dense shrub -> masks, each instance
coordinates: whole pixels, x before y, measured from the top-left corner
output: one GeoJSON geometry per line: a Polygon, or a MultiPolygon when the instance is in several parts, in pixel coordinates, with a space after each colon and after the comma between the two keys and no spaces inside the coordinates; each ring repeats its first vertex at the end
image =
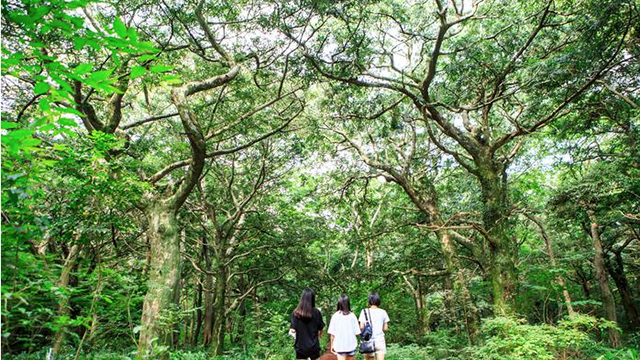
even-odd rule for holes
{"type": "Polygon", "coordinates": [[[497,360],[535,359],[540,360],[569,359],[593,359],[607,352],[602,344],[594,339],[593,333],[603,331],[616,324],[584,315],[577,315],[563,319],[556,327],[546,324],[536,325],[529,325],[525,320],[505,317],[490,318],[484,321],[481,330],[483,338],[482,344],[476,347],[472,357],[476,359],[497,360]]]}
{"type": "MultiPolygon", "coordinates": [[[[388,344],[386,360],[544,360],[594,359],[599,360],[640,360],[637,336],[631,335],[626,340],[627,346],[619,349],[608,348],[598,338],[598,334],[604,334],[613,323],[585,315],[576,315],[562,320],[555,326],[545,324],[535,325],[528,324],[524,319],[502,317],[487,319],[483,322],[477,344],[469,347],[464,337],[449,330],[433,331],[424,336],[420,344],[388,344]]],[[[287,321],[285,317],[264,308],[265,313],[270,313],[269,321],[262,322],[251,338],[251,346],[241,347],[229,344],[232,349],[223,356],[215,358],[211,356],[209,349],[195,349],[191,351],[171,351],[171,360],[288,360],[294,358],[293,339],[280,330],[286,327],[287,321]]],[[[80,355],[79,359],[94,360],[128,360],[135,359],[135,349],[131,348],[117,352],[109,350],[92,352],[80,355]]],[[[33,360],[45,358],[45,350],[36,353],[2,357],[8,360],[33,360]]],[[[67,348],[56,360],[74,360],[75,349],[67,348]]],[[[326,335],[321,342],[322,349],[326,349],[326,335]]],[[[356,359],[361,360],[365,357],[357,354],[356,359]]]]}

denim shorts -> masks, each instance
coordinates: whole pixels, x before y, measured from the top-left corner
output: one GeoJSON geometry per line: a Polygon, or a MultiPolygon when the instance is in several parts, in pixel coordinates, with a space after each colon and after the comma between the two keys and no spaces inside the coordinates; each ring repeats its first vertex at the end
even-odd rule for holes
{"type": "Polygon", "coordinates": [[[354,356],[356,354],[356,350],[352,350],[354,351],[346,352],[337,352],[338,355],[345,356],[354,356]]]}

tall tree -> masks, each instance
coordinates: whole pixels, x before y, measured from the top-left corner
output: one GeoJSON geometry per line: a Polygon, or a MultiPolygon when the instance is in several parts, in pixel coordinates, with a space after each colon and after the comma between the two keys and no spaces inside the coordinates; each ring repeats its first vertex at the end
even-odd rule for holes
{"type": "Polygon", "coordinates": [[[478,180],[483,200],[482,231],[489,248],[495,314],[513,313],[518,280],[516,268],[517,242],[513,237],[512,205],[509,200],[508,169],[518,154],[525,138],[571,111],[573,103],[600,78],[619,63],[629,61],[621,56],[630,25],[637,15],[630,2],[614,2],[578,5],[551,1],[529,3],[525,11],[518,3],[435,1],[431,3],[390,1],[378,4],[322,4],[285,13],[282,30],[298,43],[303,54],[316,71],[325,78],[354,86],[394,92],[414,105],[414,110],[424,123],[434,144],[448,154],[478,180]],[[546,102],[523,101],[543,95],[554,99],[546,102]],[[578,74],[572,71],[577,65],[581,70],[578,74]],[[592,18],[599,18],[597,27],[592,18]]]}

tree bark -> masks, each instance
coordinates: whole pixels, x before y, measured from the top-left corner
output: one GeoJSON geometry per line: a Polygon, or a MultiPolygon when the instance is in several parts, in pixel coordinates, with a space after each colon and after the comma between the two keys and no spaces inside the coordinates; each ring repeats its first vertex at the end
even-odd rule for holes
{"type": "MultiPolygon", "coordinates": [[[[244,320],[247,314],[247,307],[246,302],[244,299],[240,304],[238,308],[239,316],[240,321],[237,323],[234,339],[234,343],[240,343],[244,337],[245,333],[245,322],[244,320]]],[[[237,286],[240,294],[244,294],[249,290],[245,281],[245,277],[241,274],[238,278],[238,284],[237,286]]]]}
{"type": "Polygon", "coordinates": [[[212,268],[210,247],[208,246],[206,235],[203,239],[203,251],[207,273],[205,275],[205,282],[204,287],[205,295],[204,304],[205,308],[204,317],[204,322],[203,345],[205,347],[211,344],[213,327],[213,315],[214,317],[213,309],[214,297],[213,293],[214,279],[211,273],[212,268]]]}
{"type": "MultiPolygon", "coordinates": [[[[174,299],[175,309],[181,313],[182,307],[181,298],[185,280],[183,276],[184,265],[181,261],[179,264],[178,277],[178,281],[174,299]]],[[[172,335],[172,344],[174,349],[177,349],[179,345],[180,331],[180,325],[184,320],[181,315],[177,314],[174,320],[172,335]]],[[[184,250],[184,244],[186,240],[186,230],[183,228],[180,232],[180,241],[179,248],[181,254],[184,250]]],[[[185,337],[187,335],[185,331],[185,337]]]]}
{"type": "Polygon", "coordinates": [[[606,259],[605,264],[618,289],[625,312],[627,316],[627,325],[629,330],[634,330],[640,328],[640,312],[633,298],[633,294],[628,282],[624,270],[624,266],[621,251],[614,251],[614,260],[606,259]]]}
{"type": "Polygon", "coordinates": [[[171,324],[167,324],[163,319],[164,312],[173,307],[180,275],[180,240],[177,228],[175,209],[161,202],[157,202],[148,208],[146,212],[149,225],[147,233],[151,253],[149,267],[149,278],[147,284],[147,293],[144,301],[139,342],[139,352],[144,356],[152,355],[156,347],[171,344],[171,324]]]}
{"type": "Polygon", "coordinates": [[[95,309],[98,302],[100,298],[100,294],[102,290],[102,265],[98,255],[97,264],[98,270],[97,268],[98,273],[97,278],[96,285],[94,290],[90,308],[89,313],[92,319],[89,329],[85,329],[84,333],[78,346],[76,352],[74,359],[75,360],[79,358],[85,340],[86,338],[88,343],[90,347],[94,342],[98,330],[99,322],[99,318],[98,314],[95,309]]]}
{"type": "MultiPolygon", "coordinates": [[[[557,269],[557,265],[554,252],[552,247],[551,240],[546,232],[545,226],[539,219],[532,215],[527,215],[527,217],[533,221],[540,229],[541,235],[544,241],[548,256],[553,269],[557,269]]],[[[571,316],[575,314],[572,304],[571,298],[567,288],[566,283],[563,277],[559,274],[555,277],[562,290],[563,295],[569,316],[571,316]]]]}
{"type": "Polygon", "coordinates": [[[199,280],[197,287],[197,298],[195,306],[197,310],[196,311],[195,329],[192,334],[191,345],[195,346],[198,342],[202,326],[203,314],[202,307],[203,295],[202,297],[203,291],[203,287],[201,282],[199,280]]]}
{"type": "MultiPolygon", "coordinates": [[[[604,315],[604,318],[617,324],[617,318],[616,314],[615,301],[609,285],[607,274],[605,269],[603,248],[600,237],[599,227],[595,212],[592,208],[588,208],[587,212],[590,222],[590,229],[595,251],[594,263],[595,275],[601,290],[604,315]]],[[[620,341],[619,335],[617,329],[609,329],[609,341],[612,347],[617,347],[620,341]]]]}
{"type": "MultiPolygon", "coordinates": [[[[149,276],[147,293],[143,306],[142,323],[138,348],[140,355],[145,356],[154,353],[154,347],[164,347],[172,344],[170,324],[164,324],[162,320],[162,313],[174,306],[178,283],[180,279],[180,264],[181,260],[180,245],[180,237],[178,233],[176,215],[199,180],[204,168],[206,156],[206,142],[196,115],[187,102],[187,97],[196,93],[210,89],[232,79],[224,76],[218,81],[209,80],[188,85],[171,90],[171,100],[178,110],[183,128],[187,136],[191,150],[191,161],[188,171],[181,180],[172,184],[178,188],[162,196],[152,197],[145,207],[145,211],[149,224],[147,235],[149,239],[150,253],[149,276]]],[[[166,352],[160,355],[153,355],[169,358],[166,352]]]]}
{"type": "Polygon", "coordinates": [[[226,326],[226,309],[225,305],[226,301],[227,275],[227,269],[225,265],[221,265],[217,267],[216,275],[215,296],[215,302],[213,306],[213,317],[212,346],[212,353],[217,356],[222,355],[224,350],[224,342],[226,326]]]}
{"type": "MultiPolygon", "coordinates": [[[[76,243],[77,244],[73,244],[67,256],[59,279],[57,284],[60,289],[67,289],[69,284],[70,276],[72,270],[75,265],[76,260],[82,246],[76,243]]],[[[53,354],[57,355],[64,342],[66,335],[66,326],[61,326],[59,330],[57,331],[53,346],[53,354]]],[[[69,316],[69,298],[64,294],[60,296],[58,305],[59,307],[59,317],[65,316],[69,316]]],[[[75,238],[76,242],[79,238],[81,234],[77,234],[75,238]]]]}
{"type": "Polygon", "coordinates": [[[418,285],[417,294],[414,295],[416,306],[417,313],[419,321],[419,332],[423,335],[431,333],[430,322],[430,318],[431,312],[426,306],[426,296],[424,287],[422,279],[418,278],[418,285]]]}
{"type": "Polygon", "coordinates": [[[205,298],[204,302],[205,304],[204,323],[203,342],[203,346],[207,346],[211,344],[212,340],[212,336],[214,319],[214,310],[213,306],[215,299],[213,293],[213,289],[214,283],[212,275],[207,274],[205,284],[205,298]]]}
{"type": "Polygon", "coordinates": [[[515,298],[517,282],[515,262],[516,250],[511,235],[511,228],[509,218],[506,179],[506,175],[503,168],[487,155],[487,159],[477,162],[479,170],[478,174],[484,207],[482,217],[485,235],[489,244],[491,275],[494,311],[494,316],[505,316],[512,315],[515,310],[515,298]]]}

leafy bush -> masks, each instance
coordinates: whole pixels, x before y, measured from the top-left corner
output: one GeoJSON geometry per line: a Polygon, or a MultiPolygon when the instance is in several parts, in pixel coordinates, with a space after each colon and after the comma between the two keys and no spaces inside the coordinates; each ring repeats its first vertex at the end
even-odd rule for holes
{"type": "Polygon", "coordinates": [[[597,360],[640,360],[640,352],[634,349],[630,349],[626,348],[628,349],[612,350],[608,351],[603,355],[597,358],[597,360]]]}
{"type": "Polygon", "coordinates": [[[433,358],[440,359],[457,359],[464,353],[464,349],[468,344],[465,336],[457,334],[454,329],[444,329],[442,330],[434,331],[424,336],[425,341],[421,344],[423,349],[427,351],[433,358]]]}
{"type": "Polygon", "coordinates": [[[443,348],[424,347],[415,345],[404,345],[404,346],[393,344],[387,344],[387,353],[386,360],[424,360],[447,359],[452,360],[461,359],[460,357],[456,357],[455,353],[459,354],[459,352],[455,351],[448,352],[443,348]]]}
{"type": "Polygon", "coordinates": [[[577,315],[563,319],[557,326],[545,325],[528,325],[525,320],[505,317],[499,317],[485,320],[480,331],[485,336],[483,344],[477,347],[473,354],[473,359],[499,360],[532,359],[543,360],[566,359],[592,359],[605,353],[606,349],[591,336],[590,332],[595,330],[604,331],[616,324],[584,315],[577,315]]]}

